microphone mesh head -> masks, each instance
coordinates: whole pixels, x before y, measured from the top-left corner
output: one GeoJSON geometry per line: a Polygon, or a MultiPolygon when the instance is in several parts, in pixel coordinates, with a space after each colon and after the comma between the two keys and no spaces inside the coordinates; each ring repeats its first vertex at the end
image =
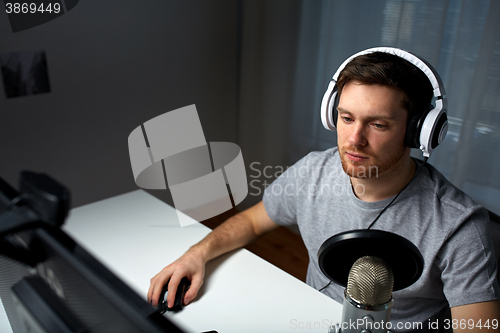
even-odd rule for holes
{"type": "Polygon", "coordinates": [[[390,301],[392,296],[394,280],[391,267],[384,261],[378,257],[366,256],[358,259],[351,268],[349,273],[346,292],[351,298],[361,304],[369,306],[376,306],[381,305],[390,301]]]}

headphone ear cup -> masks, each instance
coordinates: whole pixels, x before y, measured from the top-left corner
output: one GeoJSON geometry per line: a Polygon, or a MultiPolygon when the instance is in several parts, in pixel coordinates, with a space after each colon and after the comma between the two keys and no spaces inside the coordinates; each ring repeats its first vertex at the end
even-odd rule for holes
{"type": "Polygon", "coordinates": [[[406,131],[405,138],[404,142],[405,146],[412,148],[418,148],[418,140],[416,140],[419,136],[418,124],[420,119],[420,115],[413,115],[408,124],[406,131]]]}
{"type": "Polygon", "coordinates": [[[420,135],[421,129],[425,119],[431,110],[434,108],[431,104],[425,111],[424,113],[418,114],[413,115],[409,122],[407,126],[405,137],[405,146],[412,148],[420,148],[420,135]]]}
{"type": "Polygon", "coordinates": [[[431,142],[431,148],[434,149],[443,141],[446,136],[448,129],[448,122],[447,115],[444,111],[439,117],[439,118],[436,123],[436,127],[433,134],[431,142]]]}
{"type": "Polygon", "coordinates": [[[335,98],[337,94],[336,83],[333,79],[329,85],[323,97],[321,105],[321,120],[324,127],[328,130],[335,130],[336,119],[334,117],[334,112],[336,109],[335,102],[335,98]]]}
{"type": "Polygon", "coordinates": [[[337,127],[338,113],[338,112],[337,108],[339,103],[338,92],[336,92],[334,98],[332,111],[333,115],[333,122],[335,126],[336,127],[337,127]]]}

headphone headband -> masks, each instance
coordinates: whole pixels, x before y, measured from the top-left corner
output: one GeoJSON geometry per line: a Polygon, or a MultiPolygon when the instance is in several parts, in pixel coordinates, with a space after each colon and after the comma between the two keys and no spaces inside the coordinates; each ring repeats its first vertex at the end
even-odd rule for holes
{"type": "Polygon", "coordinates": [[[359,56],[375,52],[382,52],[395,55],[406,60],[421,70],[427,77],[432,85],[434,97],[436,98],[436,106],[410,120],[410,125],[407,129],[405,144],[412,148],[418,148],[422,150],[424,156],[429,157],[434,148],[443,140],[447,132],[448,124],[446,113],[447,106],[447,102],[445,90],[442,81],[437,72],[431,65],[424,60],[406,51],[400,49],[389,47],[375,47],[356,53],[344,61],[336,71],[324,95],[321,105],[321,119],[325,128],[329,130],[334,130],[336,125],[336,108],[335,103],[338,103],[337,81],[341,72],[351,60],[359,56]]]}
{"type": "Polygon", "coordinates": [[[442,82],[438,74],[433,67],[426,63],[427,62],[408,52],[397,48],[387,47],[376,47],[361,51],[351,56],[343,62],[337,70],[333,77],[333,81],[337,82],[341,71],[342,71],[351,60],[361,55],[377,52],[382,52],[395,55],[400,57],[408,61],[414,65],[422,71],[428,78],[433,88],[433,93],[436,98],[443,98],[445,95],[445,90],[442,82]]]}

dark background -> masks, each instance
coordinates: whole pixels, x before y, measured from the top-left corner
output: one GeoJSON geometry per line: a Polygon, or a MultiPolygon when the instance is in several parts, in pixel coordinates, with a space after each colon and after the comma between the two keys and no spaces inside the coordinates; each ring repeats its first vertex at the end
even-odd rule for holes
{"type": "Polygon", "coordinates": [[[0,177],[16,185],[19,172],[26,169],[50,174],[71,189],[74,207],[136,189],[129,160],[127,139],[130,132],[145,121],[169,111],[192,104],[196,104],[207,141],[237,142],[237,99],[238,1],[102,1],[84,0],[65,15],[39,26],[13,34],[4,10],[0,11],[0,53],[45,50],[51,89],[50,93],[6,99],[2,82],[0,88],[0,177]]]}

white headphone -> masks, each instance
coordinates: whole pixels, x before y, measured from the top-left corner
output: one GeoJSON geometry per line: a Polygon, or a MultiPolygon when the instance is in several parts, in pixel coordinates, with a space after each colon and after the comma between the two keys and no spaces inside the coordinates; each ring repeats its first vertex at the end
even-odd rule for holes
{"type": "Polygon", "coordinates": [[[418,113],[410,120],[406,131],[405,144],[411,148],[419,148],[423,153],[423,157],[429,157],[432,152],[445,138],[448,128],[448,122],[446,112],[447,106],[447,102],[445,90],[441,80],[436,70],[424,60],[406,51],[400,49],[388,47],[372,48],[356,53],[343,62],[334,75],[324,95],[321,105],[321,119],[324,127],[329,130],[334,130],[337,122],[337,113],[336,106],[338,103],[337,85],[336,84],[340,73],[351,60],[358,56],[375,52],[382,52],[392,54],[401,57],[417,67],[426,75],[432,85],[435,98],[435,106],[431,105],[424,113],[418,113]]]}

